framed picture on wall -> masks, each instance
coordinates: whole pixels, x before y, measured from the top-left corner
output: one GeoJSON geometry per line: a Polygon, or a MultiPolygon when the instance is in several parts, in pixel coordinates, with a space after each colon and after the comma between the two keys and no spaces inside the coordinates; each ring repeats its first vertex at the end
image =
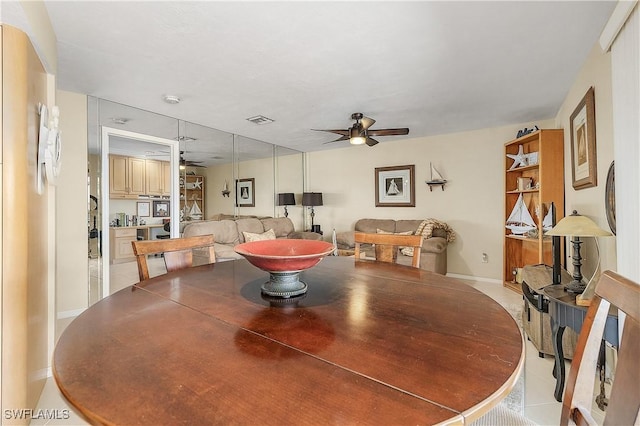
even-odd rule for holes
{"type": "Polygon", "coordinates": [[[415,165],[399,166],[375,168],[375,207],[415,207],[415,165]]]}
{"type": "Polygon", "coordinates": [[[597,186],[596,140],[595,129],[595,105],[594,88],[591,86],[585,95],[574,111],[570,118],[572,175],[573,181],[573,188],[577,190],[597,186]]]}
{"type": "Polygon", "coordinates": [[[150,215],[150,202],[137,202],[137,207],[136,211],[138,217],[149,217],[150,215]]]}
{"type": "Polygon", "coordinates": [[[153,203],[153,217],[169,217],[170,215],[170,201],[168,200],[154,200],[153,203]]]}
{"type": "Polygon", "coordinates": [[[255,207],[255,182],[254,178],[247,178],[243,179],[236,180],[236,205],[239,207],[255,207]]]}

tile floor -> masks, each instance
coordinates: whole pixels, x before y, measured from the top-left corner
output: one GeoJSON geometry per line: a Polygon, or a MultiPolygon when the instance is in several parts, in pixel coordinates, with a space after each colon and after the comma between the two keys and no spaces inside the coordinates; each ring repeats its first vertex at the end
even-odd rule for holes
{"type": "MultiPolygon", "coordinates": [[[[560,417],[561,404],[554,399],[553,392],[555,385],[555,380],[552,375],[553,357],[540,358],[537,351],[530,341],[526,341],[526,357],[524,373],[525,390],[524,405],[524,415],[540,425],[557,425],[560,417]]],[[[69,415],[67,419],[41,420],[32,420],[31,425],[88,425],[85,421],[71,409],[55,384],[54,380],[50,377],[47,381],[39,402],[37,409],[61,410],[68,409],[69,415]]],[[[499,284],[490,282],[463,280],[488,295],[508,309],[516,307],[522,303],[522,297],[514,292],[503,287],[499,284]]],[[[111,272],[111,283],[114,291],[137,282],[137,265],[133,262],[117,265],[111,272]]],[[[153,275],[162,273],[163,265],[160,258],[150,261],[153,275]]],[[[60,334],[72,319],[58,320],[57,333],[60,334]]],[[[596,408],[592,415],[602,425],[603,413],[596,408]]]]}

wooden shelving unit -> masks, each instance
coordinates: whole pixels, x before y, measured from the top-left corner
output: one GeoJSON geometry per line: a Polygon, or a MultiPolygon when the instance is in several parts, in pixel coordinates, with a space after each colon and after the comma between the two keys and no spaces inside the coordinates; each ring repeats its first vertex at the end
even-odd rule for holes
{"type": "Polygon", "coordinates": [[[186,175],[180,178],[180,210],[184,212],[182,220],[202,220],[205,216],[205,207],[204,203],[205,199],[205,177],[198,175],[186,175]],[[197,203],[198,207],[201,211],[201,217],[191,217],[190,214],[191,209],[194,203],[197,203]]]}
{"type": "Polygon", "coordinates": [[[513,235],[509,229],[504,228],[504,248],[503,281],[504,286],[521,293],[521,285],[515,281],[514,271],[527,265],[544,263],[548,265],[552,265],[552,241],[550,237],[545,237],[542,228],[542,222],[553,201],[556,209],[556,222],[564,216],[564,153],[562,129],[543,129],[505,143],[505,210],[504,218],[505,223],[521,194],[527,208],[537,227],[537,235],[513,235]],[[524,154],[538,153],[537,163],[510,169],[514,161],[506,155],[516,155],[522,145],[524,154]],[[531,179],[531,188],[518,189],[518,178],[531,179]]]}

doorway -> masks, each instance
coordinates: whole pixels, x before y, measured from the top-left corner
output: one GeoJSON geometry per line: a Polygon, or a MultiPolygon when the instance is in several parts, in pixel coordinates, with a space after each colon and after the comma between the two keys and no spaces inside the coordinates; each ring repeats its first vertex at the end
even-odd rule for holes
{"type": "MultiPolygon", "coordinates": [[[[101,215],[100,220],[102,232],[100,239],[100,263],[101,271],[99,288],[93,289],[96,297],[89,295],[91,299],[108,297],[113,291],[111,284],[111,269],[114,259],[113,232],[126,230],[134,232],[142,238],[153,238],[155,227],[148,226],[156,222],[162,224],[162,219],[168,219],[173,223],[179,223],[179,203],[171,202],[179,199],[179,141],[168,139],[103,126],[101,130],[101,168],[100,191],[102,195],[101,215]],[[111,199],[110,177],[110,154],[129,158],[169,161],[170,177],[170,190],[168,199],[151,197],[147,194],[128,196],[122,200],[111,199]],[[131,221],[123,221],[121,215],[115,216],[122,209],[124,216],[129,217],[136,216],[135,224],[131,221]],[[148,218],[142,226],[138,220],[138,213],[144,211],[143,218],[148,218]],[[163,212],[164,208],[168,213],[168,217],[153,214],[163,212]],[[116,206],[118,211],[112,208],[112,204],[116,206]]],[[[179,227],[171,226],[169,235],[173,238],[179,237],[179,227]]]]}

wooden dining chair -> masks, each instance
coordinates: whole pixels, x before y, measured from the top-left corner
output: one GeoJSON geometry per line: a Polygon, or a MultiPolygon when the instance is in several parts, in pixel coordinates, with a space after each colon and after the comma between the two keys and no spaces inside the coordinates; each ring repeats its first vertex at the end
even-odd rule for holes
{"type": "Polygon", "coordinates": [[[570,419],[578,425],[596,425],[590,413],[594,399],[593,391],[596,378],[597,365],[606,321],[610,306],[614,306],[626,314],[621,340],[618,349],[618,359],[615,370],[610,396],[605,414],[604,424],[619,425],[628,425],[637,424],[640,407],[640,364],[638,360],[640,353],[640,285],[611,271],[605,271],[596,286],[595,295],[588,309],[578,340],[567,381],[563,400],[560,425],[568,425],[570,419]]]}
{"type": "Polygon", "coordinates": [[[356,261],[360,260],[361,244],[374,244],[376,260],[384,262],[397,263],[397,258],[398,252],[401,247],[413,247],[412,266],[416,268],[420,268],[420,260],[421,248],[423,243],[423,239],[422,235],[409,235],[370,233],[354,232],[355,250],[355,257],[356,261]]]}
{"type": "Polygon", "coordinates": [[[194,250],[198,257],[204,257],[202,264],[215,262],[214,243],[214,235],[202,235],[190,237],[155,240],[132,241],[133,250],[137,261],[140,282],[149,279],[149,270],[147,262],[147,255],[161,253],[165,254],[163,255],[167,271],[168,272],[186,268],[193,266],[194,250]]]}

